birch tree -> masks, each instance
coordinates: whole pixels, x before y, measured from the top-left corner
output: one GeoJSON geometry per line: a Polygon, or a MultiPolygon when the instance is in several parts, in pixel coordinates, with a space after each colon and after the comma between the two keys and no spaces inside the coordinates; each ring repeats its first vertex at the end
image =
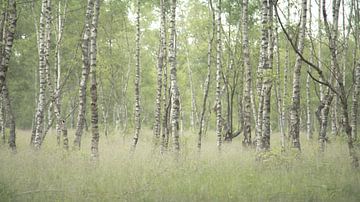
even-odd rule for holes
{"type": "Polygon", "coordinates": [[[260,55],[258,69],[258,88],[259,100],[257,120],[256,141],[256,145],[257,151],[267,150],[270,145],[267,145],[270,137],[270,127],[268,118],[269,118],[270,101],[271,85],[272,85],[271,78],[271,66],[269,63],[269,27],[269,9],[271,9],[272,4],[267,0],[262,0],[261,9],[261,36],[260,55]]]}
{"type": "Polygon", "coordinates": [[[252,78],[250,60],[250,53],[248,31],[248,0],[243,0],[242,11],[242,40],[243,52],[242,50],[243,57],[244,63],[243,61],[244,67],[245,80],[244,87],[244,138],[243,143],[246,147],[251,145],[251,98],[252,78]]]}
{"type": "MultiPolygon", "coordinates": [[[[16,138],[15,123],[15,119],[11,105],[8,87],[7,86],[6,75],[8,70],[10,58],[12,50],[14,39],[17,22],[17,15],[16,0],[8,0],[7,3],[8,4],[7,8],[2,15],[0,19],[1,20],[0,25],[0,32],[1,30],[0,37],[0,76],[0,96],[4,97],[1,104],[2,104],[8,116],[10,129],[10,133],[8,141],[9,145],[13,152],[16,152],[16,138]]],[[[5,138],[5,124],[4,120],[1,128],[3,136],[3,141],[5,138]]]]}
{"type": "Polygon", "coordinates": [[[199,130],[197,144],[198,151],[200,151],[201,150],[202,138],[203,133],[205,129],[204,128],[204,122],[206,110],[206,106],[208,97],[210,83],[212,56],[212,46],[214,38],[216,25],[215,27],[215,15],[212,3],[212,0],[208,0],[209,7],[209,11],[211,14],[211,27],[212,31],[211,32],[209,31],[208,41],[207,58],[207,73],[204,86],[204,94],[202,106],[202,109],[200,117],[199,130]]]}
{"type": "Polygon", "coordinates": [[[180,148],[179,139],[179,127],[180,105],[180,95],[178,87],[177,76],[177,72],[176,49],[176,0],[172,0],[171,3],[171,10],[170,27],[171,35],[170,33],[169,50],[170,75],[171,104],[171,131],[173,139],[173,147],[176,152],[179,152],[180,148]]]}
{"type": "Polygon", "coordinates": [[[44,126],[44,114],[46,102],[46,94],[45,96],[47,86],[46,77],[46,66],[48,58],[47,59],[46,50],[47,46],[46,45],[46,18],[50,11],[48,7],[48,0],[42,0],[41,6],[41,10],[39,28],[39,42],[38,40],[39,48],[39,85],[38,104],[36,112],[35,132],[34,141],[34,145],[36,149],[40,149],[41,145],[44,126]]]}
{"type": "Polygon", "coordinates": [[[135,149],[138,140],[141,127],[141,119],[140,114],[141,116],[140,99],[140,33],[140,0],[137,0],[136,22],[136,56],[135,79],[135,107],[134,105],[135,113],[135,128],[133,142],[133,148],[135,149]]]}
{"type": "Polygon", "coordinates": [[[81,138],[83,131],[85,119],[86,103],[86,93],[87,83],[89,75],[90,69],[90,30],[92,21],[92,17],[94,9],[94,0],[88,0],[85,17],[85,21],[84,30],[82,38],[82,45],[81,43],[82,51],[82,73],[80,82],[79,87],[79,99],[78,110],[77,125],[75,134],[74,145],[74,149],[80,149],[81,143],[81,138]]]}
{"type": "MultiPolygon", "coordinates": [[[[293,75],[292,94],[292,100],[290,112],[289,136],[292,141],[291,146],[296,149],[301,150],[299,133],[300,135],[300,79],[301,73],[302,61],[301,56],[297,55],[295,63],[293,75]]],[[[301,9],[301,19],[299,39],[298,42],[297,49],[301,55],[304,49],[304,44],[306,32],[307,6],[307,0],[302,0],[301,9]]]]}
{"type": "Polygon", "coordinates": [[[217,146],[219,150],[221,149],[222,139],[222,118],[221,113],[222,109],[221,102],[221,68],[222,70],[221,61],[221,47],[222,49],[221,40],[221,0],[218,0],[217,3],[216,16],[217,14],[216,25],[216,99],[215,103],[216,121],[216,130],[217,142],[217,146]]]}
{"type": "Polygon", "coordinates": [[[155,111],[154,116],[155,114],[154,130],[154,134],[156,143],[158,143],[160,138],[161,130],[161,109],[162,83],[162,79],[163,69],[166,52],[166,44],[165,15],[165,11],[164,0],[160,0],[160,19],[161,23],[160,28],[160,42],[158,59],[157,68],[157,87],[156,92],[155,107],[155,111]]]}
{"type": "Polygon", "coordinates": [[[98,106],[97,101],[98,97],[97,92],[96,67],[97,67],[96,63],[97,49],[97,33],[99,13],[100,7],[99,0],[95,0],[94,3],[93,14],[91,23],[90,36],[90,76],[91,80],[90,84],[91,102],[91,129],[92,133],[91,146],[91,155],[94,159],[98,158],[99,131],[98,124],[98,106]]]}
{"type": "MultiPolygon", "coordinates": [[[[351,111],[352,123],[351,121],[352,133],[352,137],[355,142],[357,139],[358,119],[358,108],[359,104],[360,86],[360,59],[358,59],[356,65],[354,73],[354,79],[355,77],[354,85],[354,89],[353,93],[352,98],[353,103],[351,111]]],[[[355,47],[357,47],[358,48],[353,51],[356,51],[360,49],[360,25],[357,23],[355,23],[354,40],[355,38],[355,47]]],[[[359,3],[354,0],[352,0],[353,7],[355,7],[355,17],[354,21],[356,22],[360,22],[360,18],[359,3]]],[[[355,57],[354,60],[356,59],[355,57]]]]}

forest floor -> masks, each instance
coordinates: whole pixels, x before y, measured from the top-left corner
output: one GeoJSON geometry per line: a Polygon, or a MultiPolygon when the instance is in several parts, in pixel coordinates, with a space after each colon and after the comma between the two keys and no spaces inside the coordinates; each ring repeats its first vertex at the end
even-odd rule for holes
{"type": "MultiPolygon", "coordinates": [[[[112,134],[107,138],[102,136],[100,142],[100,159],[96,163],[90,160],[90,133],[84,136],[81,151],[72,151],[66,152],[56,146],[56,139],[54,133],[48,134],[41,151],[33,151],[29,145],[30,131],[18,131],[17,141],[18,151],[14,156],[3,144],[0,149],[0,201],[178,201],[332,201],[360,201],[360,169],[351,168],[346,142],[343,138],[332,139],[324,155],[318,156],[316,137],[313,141],[302,140],[302,154],[296,159],[293,152],[280,153],[278,133],[272,136],[272,151],[265,155],[263,162],[255,161],[255,151],[242,148],[239,137],[234,140],[232,144],[224,144],[220,154],[216,147],[215,135],[210,132],[204,140],[203,148],[200,156],[196,149],[195,135],[186,132],[181,138],[181,156],[176,161],[172,154],[161,155],[152,146],[152,134],[151,130],[144,130],[135,153],[130,156],[131,135],[124,137],[112,134]]],[[[74,131],[69,131],[71,144],[74,131]]]]}

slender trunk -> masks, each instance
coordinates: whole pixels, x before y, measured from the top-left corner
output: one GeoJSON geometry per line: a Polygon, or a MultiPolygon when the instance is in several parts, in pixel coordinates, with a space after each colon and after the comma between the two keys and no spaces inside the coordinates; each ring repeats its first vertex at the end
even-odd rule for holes
{"type": "MultiPolygon", "coordinates": [[[[61,95],[60,91],[61,91],[60,87],[61,79],[61,43],[63,34],[65,18],[67,6],[67,1],[65,1],[64,7],[64,11],[62,14],[62,10],[61,5],[62,7],[61,1],[59,1],[58,6],[58,16],[57,31],[57,36],[55,50],[55,59],[56,81],[54,97],[55,101],[55,108],[60,114],[61,108],[61,95]],[[64,15],[63,17],[61,16],[64,15]]],[[[56,134],[58,146],[59,144],[60,146],[61,130],[62,132],[61,125],[61,121],[57,116],[56,126],[57,136],[56,134]]]]}
{"type": "Polygon", "coordinates": [[[208,42],[207,57],[207,74],[204,86],[204,95],[203,99],[202,110],[200,118],[199,130],[198,137],[197,146],[199,152],[201,150],[202,138],[205,128],[205,120],[206,107],[208,96],[210,83],[211,69],[211,60],[212,48],[212,44],[214,39],[215,29],[215,17],[212,4],[212,0],[209,0],[209,12],[211,12],[212,21],[211,26],[212,30],[209,34],[208,42]]]}
{"type": "Polygon", "coordinates": [[[222,139],[222,118],[221,113],[222,109],[221,102],[221,82],[220,84],[221,78],[222,67],[221,60],[221,51],[222,47],[221,36],[221,0],[217,0],[217,10],[216,31],[216,37],[217,35],[216,44],[216,130],[217,142],[217,146],[219,150],[221,149],[222,139]]]}
{"type": "Polygon", "coordinates": [[[46,78],[46,64],[47,60],[46,55],[46,19],[47,14],[49,11],[47,7],[48,5],[48,0],[42,0],[40,17],[39,36],[39,87],[38,104],[36,114],[35,132],[34,145],[36,149],[40,149],[41,145],[43,132],[44,122],[44,115],[46,100],[45,96],[45,92],[47,87],[46,78]]]}
{"type": "Polygon", "coordinates": [[[196,100],[195,96],[195,92],[193,84],[192,72],[192,68],[190,63],[189,54],[189,50],[187,50],[187,65],[189,81],[191,98],[191,106],[190,123],[190,127],[192,131],[194,131],[198,124],[198,114],[196,100]]]}
{"type": "MultiPolygon", "coordinates": [[[[291,146],[296,149],[301,150],[300,141],[300,135],[299,137],[300,131],[300,79],[302,62],[301,57],[297,55],[295,64],[294,68],[292,92],[292,105],[290,111],[289,138],[290,136],[292,141],[291,146]]],[[[298,51],[302,54],[304,48],[304,44],[306,32],[307,4],[307,0],[302,0],[302,4],[301,13],[302,15],[301,20],[299,40],[297,47],[298,51]]]]}
{"type": "MultiPolygon", "coordinates": [[[[311,108],[311,104],[310,81],[310,76],[311,75],[307,74],[306,81],[306,118],[307,138],[308,140],[312,139],[312,130],[311,108]]],[[[309,25],[308,29],[309,37],[312,37],[312,3],[313,2],[309,1],[309,25]]],[[[310,62],[312,62],[313,64],[314,54],[314,50],[312,49],[310,54],[310,62]]],[[[311,71],[311,67],[309,65],[307,70],[310,72],[311,71]]]]}
{"type": "Polygon", "coordinates": [[[5,129],[6,125],[5,116],[4,97],[3,94],[0,94],[0,128],[1,140],[2,144],[5,144],[6,142],[6,136],[5,129]]]}
{"type": "Polygon", "coordinates": [[[333,99],[333,93],[328,88],[327,94],[322,98],[324,98],[320,105],[319,106],[316,113],[318,120],[320,124],[319,137],[319,148],[321,152],[324,152],[326,147],[327,137],[327,133],[328,117],[330,106],[333,99]]]}
{"type": "Polygon", "coordinates": [[[135,107],[134,105],[135,113],[135,128],[133,142],[133,148],[134,150],[138,141],[138,140],[141,127],[141,119],[140,114],[141,116],[140,101],[140,33],[140,0],[137,0],[137,4],[136,31],[136,58],[135,79],[135,107]]]}
{"type": "Polygon", "coordinates": [[[243,55],[245,75],[244,92],[244,132],[243,130],[244,136],[243,145],[247,147],[251,145],[251,102],[252,74],[250,62],[250,52],[248,34],[248,0],[243,0],[242,15],[242,30],[243,32],[242,37],[243,55]]]}
{"type": "Polygon", "coordinates": [[[93,14],[91,23],[90,36],[90,76],[91,80],[90,84],[91,102],[91,121],[92,127],[91,152],[91,156],[93,159],[97,159],[99,154],[98,149],[99,138],[98,117],[98,106],[97,101],[98,97],[97,92],[96,69],[97,40],[97,32],[99,13],[100,6],[99,4],[99,0],[95,0],[94,3],[93,14]]]}
{"type": "MultiPolygon", "coordinates": [[[[284,132],[286,135],[286,131],[288,127],[288,120],[287,122],[288,113],[287,109],[288,107],[287,103],[288,104],[287,100],[288,96],[288,73],[290,66],[290,46],[288,41],[286,41],[285,52],[285,61],[283,77],[283,92],[282,107],[282,111],[283,113],[281,118],[284,126],[284,132]]],[[[290,11],[291,7],[290,0],[287,0],[287,9],[286,26],[289,27],[290,27],[290,11]]]]}
{"type": "MultiPolygon", "coordinates": [[[[353,93],[352,98],[353,103],[351,113],[352,120],[351,124],[352,130],[352,139],[357,142],[358,123],[357,118],[358,120],[358,108],[359,104],[360,86],[360,59],[358,59],[355,69],[354,74],[355,74],[354,89],[353,93]]],[[[360,47],[360,25],[356,23],[354,35],[355,41],[355,47],[359,48],[355,48],[354,50],[353,57],[355,61],[356,59],[356,54],[358,49],[359,51],[360,47]]],[[[351,1],[354,3],[352,3],[355,9],[355,21],[359,22],[360,18],[359,4],[358,2],[355,6],[355,1],[351,1]]]]}
{"type": "Polygon", "coordinates": [[[161,107],[162,85],[162,77],[165,58],[166,46],[166,37],[165,22],[166,24],[165,15],[166,15],[165,10],[164,0],[160,0],[161,17],[160,38],[160,45],[158,58],[157,71],[157,86],[155,104],[155,114],[154,133],[156,146],[158,143],[160,138],[161,128],[161,107]]]}
{"type": "Polygon", "coordinates": [[[171,7],[170,29],[171,31],[169,49],[170,76],[171,101],[171,131],[173,138],[173,144],[174,150],[175,152],[179,152],[180,148],[179,139],[179,127],[180,105],[180,95],[178,87],[177,78],[176,55],[176,22],[175,24],[176,16],[176,0],[172,0],[171,7]]]}
{"type": "Polygon", "coordinates": [[[279,116],[278,120],[279,120],[280,133],[281,139],[281,147],[283,152],[285,149],[285,136],[286,138],[284,125],[283,118],[284,113],[282,108],[283,100],[282,93],[280,83],[280,58],[279,41],[278,30],[278,26],[276,26],[275,31],[275,42],[274,40],[275,46],[275,52],[276,56],[275,60],[276,72],[276,83],[275,81],[276,87],[274,88],[275,92],[276,99],[277,105],[277,109],[279,116]]]}
{"type": "Polygon", "coordinates": [[[45,18],[45,47],[45,79],[46,81],[48,94],[50,95],[50,98],[44,106],[48,106],[48,117],[47,124],[45,121],[45,125],[40,144],[42,144],[53,122],[52,115],[53,103],[54,99],[53,98],[54,94],[52,82],[50,75],[50,69],[49,56],[50,52],[51,36],[51,32],[50,28],[51,22],[51,4],[50,0],[48,0],[47,3],[47,10],[45,18]]]}
{"type": "Polygon", "coordinates": [[[94,0],[88,0],[85,19],[85,26],[82,41],[82,60],[83,64],[82,69],[82,74],[80,82],[79,95],[78,113],[76,130],[74,142],[74,149],[80,149],[81,143],[81,135],[82,137],[85,122],[86,100],[86,93],[87,83],[89,75],[90,69],[90,57],[89,53],[90,39],[90,26],[94,8],[94,0]]]}
{"type": "MultiPolygon", "coordinates": [[[[256,150],[261,151],[265,149],[263,142],[263,135],[266,131],[263,133],[264,124],[264,105],[269,103],[268,96],[268,84],[269,82],[268,77],[271,75],[267,75],[272,71],[269,67],[268,59],[269,59],[268,55],[269,43],[269,30],[268,28],[269,24],[268,13],[269,15],[268,8],[269,10],[268,4],[268,0],[262,0],[261,11],[261,37],[260,54],[258,70],[258,82],[257,87],[258,85],[259,102],[257,118],[256,137],[256,150]]],[[[268,115],[266,110],[265,115],[268,115]]]]}

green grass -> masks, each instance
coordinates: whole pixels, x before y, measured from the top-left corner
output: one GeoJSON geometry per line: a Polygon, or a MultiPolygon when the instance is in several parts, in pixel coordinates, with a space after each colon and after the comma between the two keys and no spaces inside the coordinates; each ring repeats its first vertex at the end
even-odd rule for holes
{"type": "MultiPolygon", "coordinates": [[[[291,152],[280,154],[278,144],[279,138],[276,133],[272,138],[272,151],[265,155],[263,163],[255,161],[255,154],[253,150],[245,150],[241,145],[241,140],[237,138],[232,144],[225,144],[221,153],[217,151],[214,134],[209,134],[205,139],[201,155],[197,154],[194,135],[186,134],[182,137],[181,155],[176,161],[172,154],[160,155],[158,151],[153,149],[151,142],[151,131],[145,130],[142,135],[135,154],[131,157],[129,153],[131,139],[130,135],[124,139],[119,135],[112,134],[108,139],[101,137],[100,146],[100,160],[96,163],[90,161],[90,134],[84,137],[81,151],[72,151],[66,152],[56,147],[56,141],[53,134],[48,135],[41,151],[34,152],[28,145],[30,131],[18,131],[18,153],[14,156],[4,145],[0,149],[0,201],[285,201],[360,201],[360,171],[351,168],[346,143],[342,140],[334,140],[328,146],[325,155],[320,157],[317,152],[317,145],[316,140],[308,142],[302,139],[302,146],[303,150],[301,156],[296,160],[291,152]]],[[[74,135],[73,131],[69,131],[70,135],[74,135]]]]}

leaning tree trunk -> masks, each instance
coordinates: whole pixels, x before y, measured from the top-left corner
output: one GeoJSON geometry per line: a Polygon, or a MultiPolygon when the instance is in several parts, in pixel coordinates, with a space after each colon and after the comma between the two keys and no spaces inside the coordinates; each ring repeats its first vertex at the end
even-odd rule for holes
{"type": "Polygon", "coordinates": [[[171,7],[170,29],[171,31],[169,49],[170,76],[171,101],[171,131],[173,138],[173,144],[174,150],[175,152],[179,152],[180,148],[179,139],[179,126],[180,104],[180,95],[178,87],[177,78],[176,55],[176,4],[176,0],[172,0],[171,7]]]}
{"type": "Polygon", "coordinates": [[[85,122],[86,100],[86,95],[87,81],[89,76],[90,68],[90,56],[89,52],[90,40],[90,26],[92,18],[92,14],[94,9],[94,0],[88,0],[85,19],[85,26],[82,41],[82,60],[83,64],[82,69],[82,74],[80,82],[79,95],[78,113],[76,130],[74,142],[74,149],[80,149],[81,143],[81,138],[83,131],[85,122]]]}
{"type": "Polygon", "coordinates": [[[97,159],[99,154],[98,149],[99,138],[98,117],[98,108],[97,101],[98,97],[97,92],[96,69],[97,39],[97,32],[99,13],[100,6],[99,4],[99,0],[95,0],[94,3],[93,13],[90,32],[90,76],[91,80],[90,84],[91,102],[91,119],[92,129],[91,150],[91,154],[92,158],[97,159]]]}
{"type": "Polygon", "coordinates": [[[141,119],[140,114],[141,116],[140,99],[140,33],[140,0],[137,0],[137,4],[136,31],[136,58],[135,79],[135,107],[134,105],[135,113],[135,128],[133,140],[133,150],[136,147],[138,140],[141,127],[141,119]]]}
{"type": "MultiPolygon", "coordinates": [[[[295,65],[294,67],[292,93],[292,103],[290,111],[289,138],[290,136],[292,141],[291,146],[295,148],[300,151],[301,150],[300,141],[300,85],[300,80],[302,61],[301,57],[297,54],[295,65]]],[[[297,45],[297,49],[301,55],[303,53],[306,30],[307,7],[307,0],[302,0],[302,4],[301,13],[302,15],[301,20],[299,40],[297,45]]]]}
{"type": "Polygon", "coordinates": [[[47,14],[49,11],[47,7],[48,3],[48,0],[42,0],[41,9],[40,19],[39,34],[39,43],[38,41],[39,47],[39,87],[38,104],[37,108],[36,113],[35,132],[34,145],[36,149],[40,149],[42,140],[42,137],[44,125],[44,114],[46,102],[45,93],[47,87],[46,78],[46,70],[45,72],[47,60],[46,55],[46,28],[45,30],[46,24],[46,18],[47,14]]]}
{"type": "Polygon", "coordinates": [[[242,27],[242,31],[243,31],[242,35],[243,39],[242,39],[244,67],[245,80],[244,89],[244,136],[243,145],[247,146],[247,147],[251,145],[251,91],[252,77],[251,73],[250,56],[250,52],[248,34],[248,0],[243,0],[242,27]]]}
{"type": "Polygon", "coordinates": [[[212,18],[212,31],[209,35],[208,41],[207,60],[207,74],[204,86],[204,95],[203,99],[202,110],[200,118],[199,129],[197,145],[198,151],[200,151],[201,150],[202,138],[205,126],[204,119],[205,119],[206,107],[208,96],[210,83],[211,69],[211,62],[212,46],[214,38],[215,30],[215,17],[212,4],[212,0],[209,0],[209,6],[212,18]]]}

